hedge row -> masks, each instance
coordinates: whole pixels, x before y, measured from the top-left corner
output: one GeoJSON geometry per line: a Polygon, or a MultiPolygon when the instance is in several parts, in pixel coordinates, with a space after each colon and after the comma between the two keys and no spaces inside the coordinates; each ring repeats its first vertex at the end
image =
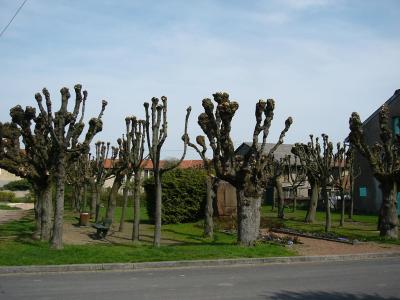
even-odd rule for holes
{"type": "MultiPolygon", "coordinates": [[[[163,189],[162,196],[162,224],[192,222],[201,219],[204,215],[204,208],[206,200],[206,174],[204,170],[194,169],[176,169],[164,174],[162,178],[162,185],[163,189]]],[[[146,195],[146,204],[147,210],[150,220],[154,221],[155,201],[155,187],[153,182],[153,178],[149,178],[144,183],[144,187],[146,195]]]]}

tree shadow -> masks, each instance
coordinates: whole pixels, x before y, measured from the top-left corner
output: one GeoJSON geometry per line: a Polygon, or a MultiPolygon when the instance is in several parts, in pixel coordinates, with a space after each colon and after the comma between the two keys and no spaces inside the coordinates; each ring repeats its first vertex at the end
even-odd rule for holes
{"type": "Polygon", "coordinates": [[[32,222],[32,216],[28,215],[18,220],[14,220],[0,225],[0,236],[4,238],[8,238],[16,240],[23,240],[29,238],[31,238],[34,231],[34,225],[32,222]]]}
{"type": "Polygon", "coordinates": [[[282,291],[272,295],[268,295],[265,299],[282,300],[312,300],[316,299],[331,300],[399,300],[400,298],[396,297],[384,297],[377,294],[360,294],[333,292],[316,291],[296,292],[286,291],[282,291]]]}
{"type": "MultiPolygon", "coordinates": [[[[182,236],[185,240],[175,240],[176,241],[186,245],[202,245],[200,244],[207,245],[226,245],[230,243],[227,243],[217,242],[217,238],[215,236],[213,240],[207,240],[207,238],[203,236],[198,235],[185,232],[181,232],[176,230],[170,229],[163,229],[163,232],[168,232],[174,234],[178,236],[182,236]],[[188,240],[197,241],[195,242],[191,242],[188,240]]],[[[219,233],[223,235],[231,236],[230,234],[221,232],[219,233]]],[[[171,239],[169,240],[174,240],[174,239],[169,238],[171,239]]]]}

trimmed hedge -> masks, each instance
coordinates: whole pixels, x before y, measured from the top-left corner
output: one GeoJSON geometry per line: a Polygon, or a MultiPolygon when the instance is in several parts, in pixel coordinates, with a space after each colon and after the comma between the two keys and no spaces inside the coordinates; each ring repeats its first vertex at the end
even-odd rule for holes
{"type": "Polygon", "coordinates": [[[5,191],[0,191],[0,202],[14,202],[16,198],[14,193],[13,192],[5,191]]]}
{"type": "MultiPolygon", "coordinates": [[[[194,169],[175,169],[164,174],[162,178],[162,224],[168,224],[183,223],[196,221],[200,219],[204,216],[204,210],[206,199],[206,174],[204,170],[194,169]]],[[[151,221],[154,221],[155,201],[155,188],[153,178],[149,178],[144,183],[146,202],[146,206],[149,217],[151,221]]]]}
{"type": "Polygon", "coordinates": [[[2,187],[3,190],[16,191],[26,191],[30,189],[31,188],[31,184],[26,179],[22,179],[20,180],[12,181],[6,184],[2,187]]]}

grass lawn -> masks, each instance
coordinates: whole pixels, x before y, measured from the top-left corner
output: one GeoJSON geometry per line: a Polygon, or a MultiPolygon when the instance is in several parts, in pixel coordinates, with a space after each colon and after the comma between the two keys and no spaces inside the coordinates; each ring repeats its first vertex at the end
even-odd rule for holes
{"type": "MultiPolygon", "coordinates": [[[[137,245],[129,243],[76,245],[65,245],[64,249],[60,251],[50,249],[47,243],[33,241],[30,237],[34,228],[33,213],[23,219],[0,225],[0,265],[32,265],[55,264],[92,263],[131,262],[206,259],[253,257],[287,256],[296,255],[290,249],[274,244],[262,243],[250,248],[236,246],[236,236],[216,231],[214,239],[207,239],[202,236],[202,222],[181,224],[173,224],[163,225],[162,238],[173,240],[176,244],[164,245],[159,248],[154,248],[151,244],[143,242],[137,245]]],[[[344,227],[339,227],[340,214],[332,212],[332,232],[340,236],[366,241],[373,241],[400,244],[399,241],[386,240],[379,238],[379,233],[376,229],[377,216],[362,216],[356,215],[353,220],[346,220],[344,227]]],[[[307,211],[299,210],[293,213],[290,209],[285,209],[285,217],[283,221],[276,217],[276,211],[271,211],[271,206],[263,206],[262,211],[263,220],[270,224],[310,232],[324,232],[324,212],[317,212],[316,223],[307,225],[303,221],[307,211]]],[[[76,221],[76,214],[66,210],[65,218],[67,222],[76,221]]],[[[149,221],[145,208],[141,208],[142,223],[148,225],[149,221]]],[[[127,222],[132,222],[132,208],[128,207],[126,217],[127,222]]],[[[121,214],[121,208],[116,208],[115,219],[117,223],[121,214]]],[[[103,208],[100,218],[106,214],[103,208]]],[[[148,227],[149,235],[152,227],[148,227]]]]}
{"type": "MultiPolygon", "coordinates": [[[[101,245],[97,244],[83,245],[65,245],[64,249],[60,251],[50,249],[47,243],[32,241],[30,237],[34,227],[33,214],[18,221],[14,221],[0,226],[0,265],[32,265],[57,264],[131,262],[183,260],[229,258],[258,257],[288,256],[295,255],[292,251],[282,246],[268,243],[261,243],[251,248],[236,246],[236,236],[228,234],[217,232],[213,240],[202,237],[202,231],[201,222],[195,223],[163,225],[162,237],[170,239],[181,243],[172,245],[165,245],[155,249],[151,244],[142,243],[138,245],[126,244],[101,245]]],[[[148,223],[148,218],[143,207],[142,212],[142,223],[148,223]]],[[[116,221],[120,217],[121,208],[116,208],[116,221]]],[[[74,219],[73,214],[66,212],[66,220],[74,219]]],[[[128,221],[132,219],[132,212],[127,217],[128,221]]]]}
{"type": "MultiPolygon", "coordinates": [[[[400,240],[390,240],[379,237],[379,232],[377,229],[378,216],[372,215],[354,215],[353,220],[349,220],[345,214],[345,220],[344,227],[339,227],[340,213],[336,212],[332,212],[332,228],[331,232],[343,237],[346,237],[352,239],[357,239],[361,241],[372,241],[396,244],[400,244],[400,240]]],[[[267,218],[272,224],[276,223],[276,224],[286,228],[290,228],[307,232],[324,232],[325,224],[325,212],[318,211],[316,215],[316,222],[313,224],[309,224],[303,223],[307,212],[304,210],[296,210],[296,212],[292,212],[291,208],[285,208],[285,219],[282,221],[277,218],[277,211],[271,211],[271,206],[264,206],[262,209],[262,216],[267,218]]]]}

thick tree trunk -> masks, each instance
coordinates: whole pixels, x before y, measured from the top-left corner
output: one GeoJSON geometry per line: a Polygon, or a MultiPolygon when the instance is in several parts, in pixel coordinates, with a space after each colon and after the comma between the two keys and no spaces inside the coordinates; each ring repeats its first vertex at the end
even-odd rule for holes
{"type": "Polygon", "coordinates": [[[212,188],[213,190],[212,177],[209,175],[207,175],[206,184],[206,198],[205,213],[204,232],[204,236],[207,237],[212,238],[213,236],[213,207],[212,188]]]}
{"type": "Polygon", "coordinates": [[[328,187],[324,186],[322,188],[322,195],[325,205],[325,232],[329,232],[331,229],[331,218],[330,205],[327,188],[328,187]]]}
{"type": "Polygon", "coordinates": [[[35,201],[34,205],[35,221],[35,230],[32,235],[32,238],[36,240],[42,239],[41,238],[41,226],[42,222],[41,220],[42,214],[41,210],[43,200],[42,199],[41,194],[39,189],[35,189],[35,201]]]}
{"type": "Polygon", "coordinates": [[[398,237],[398,225],[399,223],[397,211],[397,197],[398,187],[395,182],[381,182],[382,200],[382,204],[380,212],[379,224],[380,236],[388,238],[397,239],[398,237]]]}
{"type": "Polygon", "coordinates": [[[131,179],[127,177],[126,180],[125,185],[123,189],[123,204],[121,214],[120,222],[119,227],[119,231],[122,232],[124,228],[125,218],[126,211],[128,202],[129,184],[130,180],[131,179]]]}
{"type": "Polygon", "coordinates": [[[43,188],[42,192],[41,190],[42,197],[41,218],[41,240],[44,241],[49,241],[51,237],[52,219],[53,208],[52,197],[52,193],[51,184],[47,185],[49,186],[43,187],[43,188]]]}
{"type": "Polygon", "coordinates": [[[155,192],[155,198],[156,196],[155,203],[155,220],[154,239],[153,244],[156,248],[160,246],[161,238],[161,224],[162,202],[162,192],[161,177],[159,172],[155,170],[154,172],[155,192]]]}
{"type": "Polygon", "coordinates": [[[123,176],[119,174],[117,174],[114,180],[108,199],[108,205],[106,215],[106,219],[110,219],[112,224],[114,221],[116,204],[117,200],[118,192],[122,184],[123,176]]]}
{"type": "Polygon", "coordinates": [[[238,244],[244,246],[253,246],[255,243],[259,235],[260,219],[260,215],[261,197],[246,197],[244,190],[237,189],[237,193],[238,227],[238,244]]]}
{"type": "Polygon", "coordinates": [[[132,239],[135,243],[139,241],[139,233],[140,227],[139,229],[140,223],[140,191],[141,177],[141,173],[140,171],[135,173],[134,177],[133,198],[133,210],[134,208],[133,214],[134,218],[133,225],[132,239]]]}
{"type": "Polygon", "coordinates": [[[280,178],[277,178],[275,181],[276,188],[277,192],[278,200],[278,218],[284,219],[284,197],[282,183],[280,178]]]}
{"type": "Polygon", "coordinates": [[[55,203],[56,203],[54,220],[53,229],[53,233],[51,241],[51,247],[55,249],[63,249],[63,243],[62,239],[63,233],[63,223],[64,201],[65,175],[65,160],[64,153],[61,151],[58,158],[58,163],[55,176],[56,191],[55,196],[55,203]]]}
{"type": "Polygon", "coordinates": [[[314,223],[315,221],[316,211],[318,202],[319,194],[319,187],[317,184],[313,183],[311,185],[311,191],[312,189],[311,196],[309,206],[306,216],[305,221],[307,223],[314,223]]]}
{"type": "Polygon", "coordinates": [[[345,212],[345,207],[346,203],[345,201],[344,194],[343,190],[340,190],[341,204],[341,211],[340,226],[342,227],[344,226],[345,212]]]}

